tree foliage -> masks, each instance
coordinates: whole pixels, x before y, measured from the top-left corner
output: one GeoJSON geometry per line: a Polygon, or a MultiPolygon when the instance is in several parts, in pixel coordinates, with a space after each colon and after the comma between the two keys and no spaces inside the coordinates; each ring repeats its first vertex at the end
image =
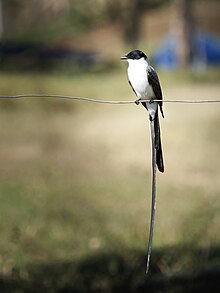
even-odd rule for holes
{"type": "Polygon", "coordinates": [[[169,0],[120,0],[122,1],[114,0],[66,0],[62,1],[54,0],[2,0],[2,11],[4,27],[4,39],[29,39],[33,41],[48,40],[71,34],[73,36],[81,33],[94,27],[113,22],[120,22],[121,26],[124,31],[125,40],[129,43],[136,42],[139,37],[140,25],[141,17],[145,11],[158,7],[168,2],[169,0]]]}

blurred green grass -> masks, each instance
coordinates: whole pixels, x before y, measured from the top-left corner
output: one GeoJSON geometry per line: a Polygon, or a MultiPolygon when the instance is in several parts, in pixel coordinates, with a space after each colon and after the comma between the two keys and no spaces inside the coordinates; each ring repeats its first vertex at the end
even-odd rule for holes
{"type": "MultiPolygon", "coordinates": [[[[147,242],[150,205],[150,149],[147,114],[141,107],[131,106],[115,106],[49,99],[38,99],[8,100],[0,100],[0,163],[0,227],[1,231],[0,246],[0,272],[3,277],[12,277],[15,271],[25,272],[27,267],[34,264],[47,264],[66,261],[77,262],[92,256],[110,252],[114,252],[122,255],[128,251],[139,251],[144,258],[147,242]]],[[[187,105],[165,104],[165,118],[161,123],[166,170],[165,174],[158,174],[157,209],[152,263],[163,273],[173,273],[193,268],[210,267],[214,263],[219,265],[219,254],[209,263],[212,247],[219,247],[220,240],[219,193],[220,187],[219,130],[220,122],[218,105],[213,104],[201,105],[187,105]],[[165,251],[159,262],[154,252],[167,247],[179,247],[184,249],[179,253],[180,261],[172,263],[172,255],[165,251]],[[201,249],[205,250],[199,260],[188,253],[194,249],[201,249]]],[[[128,87],[124,68],[108,72],[71,75],[36,73],[0,73],[0,94],[43,93],[84,96],[103,99],[128,100],[135,98],[128,87]]],[[[166,74],[161,71],[160,77],[166,99],[218,99],[220,87],[217,78],[219,73],[210,71],[209,82],[204,82],[204,77],[194,82],[187,73],[166,74]]]]}

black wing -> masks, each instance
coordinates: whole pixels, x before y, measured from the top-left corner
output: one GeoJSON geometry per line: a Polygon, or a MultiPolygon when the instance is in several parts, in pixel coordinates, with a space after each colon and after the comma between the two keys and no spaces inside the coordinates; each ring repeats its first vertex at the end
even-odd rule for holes
{"type": "Polygon", "coordinates": [[[160,109],[163,119],[164,117],[162,106],[162,101],[163,97],[162,96],[162,92],[158,76],[156,72],[153,67],[149,66],[148,65],[147,73],[148,77],[148,81],[149,83],[152,87],[154,93],[157,100],[161,100],[161,102],[159,102],[160,109]]]}

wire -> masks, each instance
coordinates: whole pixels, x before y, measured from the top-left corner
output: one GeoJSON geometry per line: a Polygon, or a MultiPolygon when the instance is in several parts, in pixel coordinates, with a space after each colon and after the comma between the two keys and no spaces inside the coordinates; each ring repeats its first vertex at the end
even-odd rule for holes
{"type": "MultiPolygon", "coordinates": [[[[0,99],[13,99],[32,98],[47,98],[64,99],[68,99],[75,100],[92,102],[96,103],[115,104],[132,104],[137,102],[135,100],[123,101],[106,100],[87,98],[89,97],[69,96],[64,95],[46,94],[20,94],[18,95],[0,95],[0,99]]],[[[190,100],[184,99],[186,100],[163,100],[164,103],[196,103],[194,104],[201,103],[220,103],[220,99],[208,100],[190,100]]],[[[148,100],[141,100],[141,102],[146,102],[150,100],[148,100]]],[[[153,101],[161,102],[161,100],[155,100],[153,101]]]]}
{"type": "Polygon", "coordinates": [[[5,96],[2,95],[1,94],[0,99],[12,99],[31,98],[43,98],[43,97],[47,98],[66,99],[76,100],[92,102],[98,103],[117,104],[127,104],[136,102],[134,101],[111,101],[96,99],[89,98],[85,97],[71,96],[67,96],[51,94],[19,94],[21,95],[5,96]]]}

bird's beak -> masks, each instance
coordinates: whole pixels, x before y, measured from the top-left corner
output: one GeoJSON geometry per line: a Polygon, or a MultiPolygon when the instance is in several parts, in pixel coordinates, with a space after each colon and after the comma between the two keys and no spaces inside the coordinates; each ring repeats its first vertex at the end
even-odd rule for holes
{"type": "Polygon", "coordinates": [[[121,60],[127,60],[127,57],[125,56],[120,57],[121,60]]]}

